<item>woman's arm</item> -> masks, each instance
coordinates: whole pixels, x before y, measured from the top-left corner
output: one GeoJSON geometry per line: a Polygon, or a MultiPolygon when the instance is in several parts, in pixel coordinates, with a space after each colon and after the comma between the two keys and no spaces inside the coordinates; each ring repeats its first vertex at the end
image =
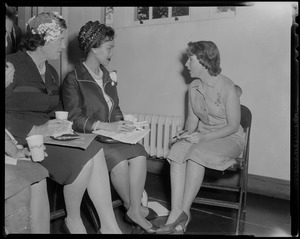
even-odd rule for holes
{"type": "Polygon", "coordinates": [[[93,130],[93,125],[97,122],[96,120],[86,116],[82,110],[83,108],[83,103],[81,97],[81,93],[79,89],[79,86],[76,80],[74,72],[72,72],[68,74],[67,75],[63,82],[62,87],[62,99],[64,110],[68,111],[69,113],[69,117],[70,121],[73,121],[73,129],[79,132],[87,133],[91,133],[93,130]]]}
{"type": "Polygon", "coordinates": [[[188,115],[185,124],[185,130],[188,130],[188,134],[190,134],[194,132],[197,128],[199,120],[199,119],[194,113],[191,104],[192,104],[191,99],[191,85],[189,86],[188,99],[188,115]]]}

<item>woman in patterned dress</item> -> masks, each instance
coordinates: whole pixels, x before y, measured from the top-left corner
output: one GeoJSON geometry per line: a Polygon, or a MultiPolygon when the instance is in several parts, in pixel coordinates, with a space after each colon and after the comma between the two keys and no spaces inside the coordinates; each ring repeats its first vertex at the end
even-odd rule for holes
{"type": "Polygon", "coordinates": [[[200,188],[205,172],[205,167],[222,171],[229,167],[235,163],[235,158],[241,154],[245,143],[243,130],[240,124],[240,101],[234,83],[228,78],[221,74],[220,61],[220,55],[217,46],[211,41],[188,42],[187,52],[188,60],[185,65],[189,71],[192,78],[196,78],[189,84],[189,91],[188,116],[185,123],[185,128],[186,132],[182,134],[177,133],[177,142],[173,145],[167,158],[170,163],[171,191],[171,211],[165,225],[158,229],[156,233],[163,234],[169,234],[181,229],[185,231],[188,224],[191,219],[190,207],[200,188]]]}

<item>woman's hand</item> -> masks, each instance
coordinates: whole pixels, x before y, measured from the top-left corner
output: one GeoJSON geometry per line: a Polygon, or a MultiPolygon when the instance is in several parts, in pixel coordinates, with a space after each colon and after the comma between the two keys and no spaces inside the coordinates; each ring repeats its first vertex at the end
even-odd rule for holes
{"type": "Polygon", "coordinates": [[[108,123],[108,125],[107,130],[120,133],[128,132],[132,132],[135,128],[133,124],[133,122],[129,121],[118,121],[116,122],[108,123]]]}
{"type": "MultiPolygon", "coordinates": [[[[31,156],[31,152],[27,149],[29,148],[18,148],[15,153],[15,154],[11,156],[14,158],[28,158],[31,156]]],[[[44,156],[47,157],[48,155],[45,151],[46,150],[46,146],[44,145],[44,156]]],[[[27,159],[29,160],[31,159],[27,159]]]]}
{"type": "Polygon", "coordinates": [[[69,121],[63,120],[54,119],[48,121],[44,124],[39,126],[34,126],[36,127],[34,133],[35,134],[39,134],[44,136],[48,136],[68,130],[70,126],[70,122],[69,121]]]}
{"type": "Polygon", "coordinates": [[[205,141],[205,134],[199,132],[195,132],[193,133],[188,135],[184,135],[182,138],[191,143],[196,144],[202,141],[205,141]]]}

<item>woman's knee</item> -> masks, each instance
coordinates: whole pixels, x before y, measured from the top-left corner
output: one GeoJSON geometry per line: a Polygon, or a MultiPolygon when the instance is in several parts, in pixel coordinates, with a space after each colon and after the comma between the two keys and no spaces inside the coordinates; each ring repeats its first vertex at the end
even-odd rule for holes
{"type": "Polygon", "coordinates": [[[49,197],[48,196],[47,187],[47,183],[46,178],[36,183],[31,185],[31,194],[34,196],[38,196],[40,195],[49,197]]]}
{"type": "Polygon", "coordinates": [[[101,149],[100,149],[94,157],[94,159],[101,160],[103,160],[101,161],[105,160],[104,152],[103,148],[101,149]]]}
{"type": "Polygon", "coordinates": [[[84,164],[83,170],[91,170],[93,168],[94,164],[94,160],[93,159],[95,158],[90,159],[85,165],[84,164]]]}
{"type": "Polygon", "coordinates": [[[130,165],[131,164],[133,163],[136,164],[146,164],[146,157],[144,156],[138,156],[133,158],[132,158],[128,160],[130,165]]]}
{"type": "Polygon", "coordinates": [[[128,161],[127,160],[123,160],[114,167],[112,168],[111,173],[112,176],[115,176],[126,173],[129,171],[128,165],[128,161]]]}

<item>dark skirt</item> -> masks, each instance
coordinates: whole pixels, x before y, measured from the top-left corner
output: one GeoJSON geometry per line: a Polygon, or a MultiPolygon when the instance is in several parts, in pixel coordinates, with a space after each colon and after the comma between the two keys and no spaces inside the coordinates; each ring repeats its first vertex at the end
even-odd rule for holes
{"type": "Polygon", "coordinates": [[[101,143],[97,141],[103,148],[104,150],[105,159],[107,164],[108,169],[109,173],[116,165],[125,160],[128,160],[139,156],[143,156],[148,157],[147,153],[142,145],[138,143],[133,145],[129,144],[121,143],[101,143]]]}
{"type": "Polygon", "coordinates": [[[66,147],[55,145],[46,144],[46,151],[48,155],[41,163],[44,167],[48,170],[50,178],[62,185],[70,184],[73,183],[87,162],[97,154],[101,150],[102,146],[96,141],[92,141],[92,142],[85,150],[83,149],[72,147],[66,147]]]}

